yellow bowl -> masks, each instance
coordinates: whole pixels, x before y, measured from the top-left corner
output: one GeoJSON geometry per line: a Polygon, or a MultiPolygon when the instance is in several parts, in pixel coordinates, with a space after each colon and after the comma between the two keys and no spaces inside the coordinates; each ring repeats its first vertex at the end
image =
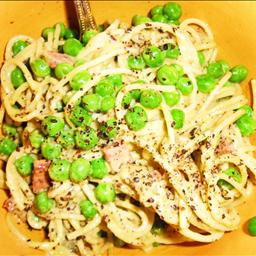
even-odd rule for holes
{"type": "MultiPolygon", "coordinates": [[[[183,18],[194,17],[202,19],[208,22],[214,33],[216,41],[219,47],[219,57],[226,59],[233,65],[241,63],[245,65],[249,68],[249,73],[248,80],[244,83],[245,93],[250,97],[250,91],[246,83],[252,78],[256,78],[256,35],[255,31],[256,17],[256,2],[252,1],[188,1],[186,2],[181,2],[184,12],[183,18]]],[[[25,34],[36,38],[40,36],[40,32],[44,27],[49,26],[59,21],[64,21],[72,25],[76,24],[74,9],[71,1],[0,1],[0,54],[0,60],[3,61],[3,55],[6,42],[13,36],[19,34],[25,34]]],[[[196,243],[173,246],[163,246],[155,249],[150,255],[160,255],[158,256],[170,255],[255,255],[255,237],[250,237],[245,230],[245,224],[247,219],[256,214],[256,208],[255,197],[252,195],[248,202],[240,207],[241,217],[241,223],[238,230],[227,234],[221,240],[211,244],[202,244],[196,243]]],[[[157,4],[163,4],[165,1],[91,1],[91,6],[96,19],[97,23],[101,23],[106,20],[110,21],[118,18],[124,21],[129,21],[134,14],[146,14],[151,7],[157,4]]],[[[42,255],[40,252],[29,248],[23,245],[20,241],[16,240],[8,230],[5,220],[6,211],[0,208],[0,255],[42,255]]],[[[138,250],[118,249],[113,251],[113,255],[132,255],[137,256],[146,254],[138,250]]],[[[0,206],[6,198],[6,193],[0,192],[0,206]]]]}

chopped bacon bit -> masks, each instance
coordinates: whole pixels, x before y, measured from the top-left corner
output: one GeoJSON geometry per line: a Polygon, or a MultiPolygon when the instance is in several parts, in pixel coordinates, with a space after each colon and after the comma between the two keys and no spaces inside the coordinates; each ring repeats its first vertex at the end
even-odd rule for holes
{"type": "Polygon", "coordinates": [[[220,141],[218,145],[215,150],[215,152],[217,155],[221,155],[231,153],[234,149],[233,145],[226,139],[226,138],[222,137],[221,136],[220,141]]]}
{"type": "Polygon", "coordinates": [[[113,171],[116,173],[120,170],[121,165],[128,162],[130,158],[129,154],[129,150],[127,146],[127,145],[116,142],[113,145],[105,147],[103,150],[104,154],[106,159],[110,165],[113,171]]]}
{"type": "Polygon", "coordinates": [[[50,51],[48,51],[45,55],[45,59],[47,63],[48,63],[51,68],[55,68],[58,64],[63,63],[67,63],[72,65],[73,64],[73,60],[72,57],[66,54],[50,51]]]}
{"type": "Polygon", "coordinates": [[[15,209],[13,213],[17,218],[18,219],[18,223],[22,222],[25,223],[27,219],[27,212],[25,210],[21,211],[17,209],[15,209]]]}
{"type": "Polygon", "coordinates": [[[26,148],[31,147],[31,143],[29,139],[29,132],[25,130],[22,134],[22,138],[23,144],[25,147],[26,148]]]}
{"type": "Polygon", "coordinates": [[[42,159],[44,160],[35,160],[34,165],[34,167],[32,179],[32,188],[34,193],[38,193],[44,191],[48,188],[50,187],[49,175],[48,174],[48,169],[51,163],[51,161],[46,160],[42,159]]]}
{"type": "Polygon", "coordinates": [[[2,207],[4,208],[9,212],[13,212],[15,209],[15,204],[13,200],[13,198],[9,198],[5,200],[2,207]]]}

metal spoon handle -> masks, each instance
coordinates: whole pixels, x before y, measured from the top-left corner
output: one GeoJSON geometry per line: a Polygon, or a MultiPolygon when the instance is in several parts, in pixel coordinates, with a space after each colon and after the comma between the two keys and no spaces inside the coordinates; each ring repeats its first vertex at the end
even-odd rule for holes
{"type": "Polygon", "coordinates": [[[81,35],[86,31],[90,30],[91,29],[95,29],[97,28],[96,23],[92,14],[89,2],[88,0],[74,0],[74,3],[78,20],[79,21],[80,31],[80,35],[81,35]]]}

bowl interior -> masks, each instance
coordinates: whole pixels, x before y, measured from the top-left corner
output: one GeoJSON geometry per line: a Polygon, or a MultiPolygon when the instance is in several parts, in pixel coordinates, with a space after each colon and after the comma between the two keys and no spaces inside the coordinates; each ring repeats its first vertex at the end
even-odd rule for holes
{"type": "MultiPolygon", "coordinates": [[[[243,86],[246,94],[250,99],[250,90],[248,86],[248,80],[256,76],[256,53],[255,49],[256,39],[255,27],[256,21],[256,2],[250,1],[186,1],[179,3],[182,5],[184,13],[183,18],[192,17],[199,18],[208,22],[215,36],[216,41],[219,48],[219,57],[228,60],[231,65],[243,64],[249,68],[249,75],[243,86]]],[[[36,38],[39,37],[42,29],[47,26],[51,26],[60,20],[76,26],[76,19],[73,6],[71,1],[0,1],[0,22],[1,26],[0,35],[0,60],[3,61],[3,55],[6,42],[13,36],[19,34],[25,34],[36,38]]],[[[245,226],[246,220],[256,214],[255,196],[251,196],[246,204],[241,206],[241,223],[239,229],[231,233],[226,234],[221,240],[211,244],[204,244],[194,243],[181,245],[167,246],[156,248],[150,255],[243,255],[255,255],[255,238],[249,236],[245,231],[245,226]]],[[[151,7],[157,4],[163,4],[165,1],[92,1],[91,6],[98,25],[106,20],[112,21],[116,18],[129,22],[134,14],[146,14],[151,7]]],[[[5,211],[0,207],[0,220],[1,224],[0,233],[0,255],[40,255],[39,251],[28,248],[16,240],[8,230],[5,221],[5,211]]],[[[113,255],[132,255],[137,256],[146,254],[138,250],[115,249],[113,255]]],[[[6,198],[5,192],[0,192],[0,206],[6,198]]],[[[41,238],[41,234],[33,233],[33,237],[41,238]]]]}

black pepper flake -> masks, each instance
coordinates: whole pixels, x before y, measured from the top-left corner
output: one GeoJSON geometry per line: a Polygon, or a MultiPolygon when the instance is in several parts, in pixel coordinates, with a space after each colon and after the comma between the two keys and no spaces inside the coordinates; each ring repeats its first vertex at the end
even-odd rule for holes
{"type": "Polygon", "coordinates": [[[208,150],[211,146],[211,144],[207,141],[206,141],[205,145],[208,150]]]}

